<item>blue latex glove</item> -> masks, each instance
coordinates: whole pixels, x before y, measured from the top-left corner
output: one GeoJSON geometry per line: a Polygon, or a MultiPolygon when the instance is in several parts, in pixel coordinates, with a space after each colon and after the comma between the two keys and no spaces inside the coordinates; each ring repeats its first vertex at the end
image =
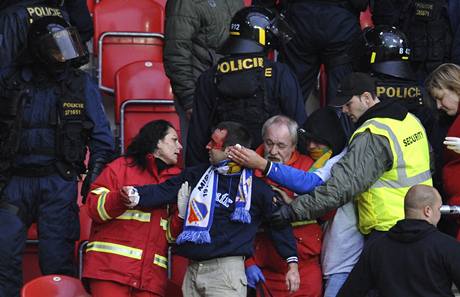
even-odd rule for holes
{"type": "Polygon", "coordinates": [[[252,288],[256,288],[257,283],[260,281],[265,282],[265,279],[260,268],[256,265],[252,265],[245,269],[245,271],[246,275],[248,284],[248,286],[252,288]]]}

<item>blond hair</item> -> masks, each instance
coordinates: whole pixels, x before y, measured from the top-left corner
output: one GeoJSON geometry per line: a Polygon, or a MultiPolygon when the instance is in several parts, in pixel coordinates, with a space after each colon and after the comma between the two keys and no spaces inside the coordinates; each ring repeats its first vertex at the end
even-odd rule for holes
{"type": "Polygon", "coordinates": [[[428,91],[432,95],[433,89],[447,89],[452,91],[460,95],[460,66],[452,63],[446,63],[439,66],[426,78],[425,82],[425,86],[428,91]]]}

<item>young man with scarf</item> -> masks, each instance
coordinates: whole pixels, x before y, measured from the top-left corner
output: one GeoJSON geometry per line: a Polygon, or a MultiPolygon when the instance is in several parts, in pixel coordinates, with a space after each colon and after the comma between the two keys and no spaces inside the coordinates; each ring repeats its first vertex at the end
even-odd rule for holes
{"type": "MultiPolygon", "coordinates": [[[[251,137],[248,131],[240,124],[233,122],[221,122],[215,129],[207,146],[211,166],[205,165],[187,168],[179,175],[160,185],[151,185],[133,188],[128,186],[123,188],[122,194],[128,205],[138,208],[154,208],[178,200],[179,216],[185,218],[183,232],[177,237],[176,253],[191,260],[182,287],[184,296],[245,296],[247,281],[244,266],[244,259],[253,255],[253,243],[258,227],[267,220],[275,209],[273,202],[274,193],[264,182],[252,174],[252,170],[243,168],[228,160],[228,147],[238,143],[250,147],[251,137]],[[183,195],[178,195],[181,185],[186,181],[191,185],[192,191],[189,199],[183,195]]],[[[297,262],[296,242],[289,225],[282,228],[270,230],[270,234],[280,256],[285,259],[289,266],[285,280],[289,291],[294,292],[299,288],[299,278],[297,262]]]]}

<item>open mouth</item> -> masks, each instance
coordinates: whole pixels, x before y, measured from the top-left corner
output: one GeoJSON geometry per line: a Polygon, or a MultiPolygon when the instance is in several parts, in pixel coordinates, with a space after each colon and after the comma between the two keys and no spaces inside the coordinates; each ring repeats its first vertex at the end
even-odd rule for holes
{"type": "Polygon", "coordinates": [[[268,160],[274,162],[278,162],[281,160],[279,158],[273,157],[267,157],[268,160]]]}

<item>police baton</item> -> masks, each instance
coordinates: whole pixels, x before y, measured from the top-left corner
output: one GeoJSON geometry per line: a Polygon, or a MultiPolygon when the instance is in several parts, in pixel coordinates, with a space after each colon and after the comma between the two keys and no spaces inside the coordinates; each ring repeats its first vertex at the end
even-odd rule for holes
{"type": "Polygon", "coordinates": [[[460,214],[460,206],[454,206],[446,205],[442,205],[440,208],[440,210],[441,214],[446,215],[460,214]]]}

